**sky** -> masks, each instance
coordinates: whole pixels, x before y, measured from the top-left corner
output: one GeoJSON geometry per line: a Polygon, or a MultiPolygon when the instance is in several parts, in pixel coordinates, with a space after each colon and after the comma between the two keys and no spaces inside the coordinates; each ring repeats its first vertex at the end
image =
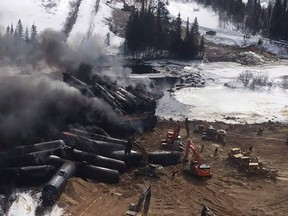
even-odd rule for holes
{"type": "MultiPolygon", "coordinates": [[[[197,119],[211,121],[225,121],[231,123],[247,123],[264,122],[270,120],[287,121],[288,107],[288,101],[287,92],[281,89],[276,86],[269,91],[264,89],[256,92],[240,87],[233,89],[225,87],[223,83],[234,82],[239,74],[245,70],[256,71],[267,75],[277,83],[279,76],[288,75],[288,61],[284,60],[273,63],[269,63],[258,66],[244,66],[239,64],[223,62],[214,63],[192,62],[175,62],[179,65],[182,65],[181,69],[176,72],[183,71],[186,73],[200,73],[207,81],[207,86],[204,88],[183,88],[176,91],[172,94],[166,90],[164,96],[158,103],[156,113],[160,118],[170,118],[183,120],[185,116],[191,119],[197,119]],[[236,121],[224,120],[227,116],[236,118],[236,121]]],[[[67,16],[69,12],[69,0],[54,0],[59,6],[47,10],[41,5],[41,1],[35,0],[0,0],[0,25],[3,30],[12,23],[15,25],[20,18],[25,27],[29,27],[34,23],[40,32],[47,28],[52,28],[56,30],[62,30],[67,16]]],[[[177,16],[180,11],[184,26],[188,16],[191,23],[197,15],[201,33],[205,34],[205,30],[212,29],[217,31],[216,36],[205,36],[206,38],[219,44],[234,45],[242,46],[257,43],[260,37],[256,36],[248,40],[243,40],[243,34],[238,32],[220,28],[218,24],[218,17],[212,10],[203,8],[195,3],[189,3],[189,5],[174,0],[169,3],[168,9],[172,16],[177,16]]],[[[108,32],[111,34],[111,45],[108,50],[109,54],[115,54],[123,39],[116,36],[110,31],[106,21],[111,18],[112,6],[120,8],[123,5],[119,3],[108,6],[107,4],[100,4],[98,11],[92,17],[93,6],[95,1],[87,0],[83,0],[79,10],[78,19],[70,35],[69,42],[73,44],[78,43],[86,36],[90,27],[93,29],[93,33],[95,37],[99,37],[103,42],[108,32]],[[88,26],[90,22],[95,26],[88,26]]],[[[13,204],[7,216],[33,216],[37,204],[28,190],[19,194],[19,198],[13,204]]],[[[275,53],[283,55],[287,55],[284,51],[264,40],[264,46],[275,53]]],[[[58,216],[63,215],[63,211],[56,206],[52,213],[53,216],[58,216]]],[[[165,71],[159,75],[167,76],[172,75],[165,71]]]]}

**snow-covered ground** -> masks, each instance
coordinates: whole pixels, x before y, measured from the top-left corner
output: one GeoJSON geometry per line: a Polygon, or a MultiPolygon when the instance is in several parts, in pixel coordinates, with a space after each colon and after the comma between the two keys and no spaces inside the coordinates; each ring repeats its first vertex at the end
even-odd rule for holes
{"type": "Polygon", "coordinates": [[[288,102],[287,91],[283,90],[279,85],[281,81],[281,76],[288,75],[288,61],[280,61],[273,64],[269,64],[255,67],[251,66],[243,66],[236,63],[219,62],[215,63],[195,64],[193,63],[185,68],[186,73],[191,69],[191,73],[200,72],[203,76],[207,78],[207,86],[204,88],[194,88],[190,87],[180,89],[171,94],[167,91],[164,98],[160,100],[158,104],[157,115],[164,118],[170,118],[183,120],[185,118],[212,121],[222,121],[230,123],[254,123],[265,122],[269,120],[274,121],[283,121],[287,122],[288,118],[288,102]],[[269,77],[269,80],[273,80],[273,87],[270,89],[264,88],[257,91],[253,91],[240,85],[236,85],[238,75],[247,70],[258,74],[262,74],[269,77]],[[225,83],[235,83],[236,88],[229,88],[224,86],[225,83]]]}

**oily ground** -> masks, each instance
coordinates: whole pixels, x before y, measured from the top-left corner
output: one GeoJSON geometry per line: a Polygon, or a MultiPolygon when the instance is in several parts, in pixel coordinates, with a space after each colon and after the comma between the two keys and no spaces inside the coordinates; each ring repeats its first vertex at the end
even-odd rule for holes
{"type": "MultiPolygon", "coordinates": [[[[129,204],[137,202],[140,194],[151,184],[152,196],[148,216],[155,216],[199,216],[203,205],[207,205],[218,216],[269,216],[288,215],[288,162],[287,158],[288,147],[285,143],[285,138],[288,133],[288,127],[282,124],[270,123],[262,124],[264,131],[263,136],[257,136],[257,132],[260,125],[230,125],[223,123],[211,123],[196,121],[190,121],[190,130],[192,131],[196,124],[212,125],[216,128],[227,129],[226,146],[210,141],[202,141],[200,135],[191,132],[187,139],[183,121],[180,134],[184,143],[190,138],[199,149],[204,144],[204,150],[201,154],[202,162],[208,164],[212,167],[213,177],[207,181],[183,174],[181,164],[177,164],[178,172],[173,180],[172,175],[172,167],[164,167],[158,171],[160,178],[156,179],[148,177],[135,177],[132,169],[121,175],[119,184],[110,185],[102,183],[86,181],[79,178],[70,179],[57,204],[65,208],[66,215],[77,216],[122,216],[128,210],[129,204]],[[240,171],[227,160],[227,155],[231,147],[248,147],[253,144],[252,156],[257,156],[265,167],[278,170],[278,176],[276,180],[258,176],[248,176],[240,171]],[[212,156],[216,146],[219,150],[217,156],[212,156]]],[[[167,130],[172,130],[175,126],[175,121],[159,120],[154,130],[141,135],[141,142],[147,151],[163,150],[160,144],[161,140],[166,138],[167,130]]]]}

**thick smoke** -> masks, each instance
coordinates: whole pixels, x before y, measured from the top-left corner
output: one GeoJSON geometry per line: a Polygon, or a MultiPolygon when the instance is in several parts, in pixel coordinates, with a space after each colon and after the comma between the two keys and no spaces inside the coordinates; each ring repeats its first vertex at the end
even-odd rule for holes
{"type": "Polygon", "coordinates": [[[0,139],[2,144],[6,145],[18,145],[24,140],[31,140],[31,138],[49,138],[51,139],[59,134],[61,130],[66,130],[69,124],[86,124],[90,122],[96,123],[104,120],[109,121],[109,118],[116,118],[113,111],[101,101],[97,99],[90,99],[80,94],[80,92],[74,88],[70,87],[61,81],[56,81],[44,76],[37,77],[33,76],[15,76],[11,77],[2,77],[0,80],[0,139]]]}
{"type": "Polygon", "coordinates": [[[79,9],[80,6],[82,2],[82,0],[75,0],[70,2],[70,11],[68,17],[66,19],[63,31],[66,37],[67,39],[73,28],[73,27],[77,20],[79,9]]]}
{"type": "MultiPolygon", "coordinates": [[[[62,72],[68,72],[80,77],[84,80],[93,73],[109,75],[118,73],[130,73],[121,67],[121,61],[115,58],[109,58],[102,52],[102,46],[95,37],[83,40],[81,44],[77,47],[72,47],[67,44],[67,37],[72,29],[76,20],[81,0],[77,0],[74,5],[75,13],[72,13],[65,26],[66,32],[59,32],[49,29],[47,29],[39,34],[37,43],[27,50],[19,49],[11,56],[15,59],[19,59],[21,68],[14,66],[1,66],[0,81],[0,143],[6,146],[24,144],[25,141],[30,141],[34,138],[53,139],[63,130],[69,126],[74,124],[85,126],[117,122],[118,117],[108,104],[99,99],[90,99],[83,95],[76,89],[61,81],[62,77],[62,72]],[[50,74],[52,70],[56,74],[57,80],[47,77],[48,71],[50,74]]],[[[5,52],[5,47],[0,44],[0,61],[2,56],[8,57],[5,52]]],[[[1,41],[5,42],[5,37],[1,36],[1,41]]]]}

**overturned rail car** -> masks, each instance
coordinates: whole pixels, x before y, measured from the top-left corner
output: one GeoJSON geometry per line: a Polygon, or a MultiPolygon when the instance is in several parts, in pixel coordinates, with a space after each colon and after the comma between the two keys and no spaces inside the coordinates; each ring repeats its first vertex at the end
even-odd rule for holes
{"type": "Polygon", "coordinates": [[[72,148],[67,146],[63,148],[60,154],[55,154],[64,159],[70,160],[78,162],[84,162],[93,165],[111,169],[114,169],[122,173],[126,170],[126,163],[121,160],[116,159],[108,157],[101,156],[96,154],[90,153],[75,149],[72,148]]]}
{"type": "MultiPolygon", "coordinates": [[[[118,183],[120,179],[120,175],[118,171],[118,170],[106,168],[105,167],[95,166],[90,164],[78,162],[75,163],[77,168],[75,175],[75,176],[83,178],[87,178],[96,181],[112,184],[118,183]]],[[[50,164],[57,167],[70,161],[54,155],[50,155],[52,156],[49,156],[49,161],[46,161],[50,164]]]]}
{"type": "Polygon", "coordinates": [[[82,163],[77,166],[78,167],[77,172],[77,176],[81,177],[82,178],[86,178],[110,184],[115,184],[119,182],[120,180],[120,176],[118,171],[116,170],[106,168],[82,163]]]}
{"type": "MultiPolygon", "coordinates": [[[[176,151],[160,151],[158,152],[148,152],[148,162],[151,163],[158,164],[163,166],[167,166],[174,165],[180,163],[180,156],[181,158],[180,152],[176,151]]],[[[142,153],[134,151],[131,151],[131,154],[127,154],[126,155],[124,151],[114,151],[111,156],[113,158],[124,161],[127,167],[136,167],[140,166],[141,161],[144,159],[142,153]]]]}
{"type": "Polygon", "coordinates": [[[60,195],[64,189],[69,179],[70,178],[75,175],[77,166],[76,168],[76,164],[70,161],[66,161],[60,168],[57,172],[43,188],[42,191],[42,204],[45,205],[53,205],[60,195]]]}
{"type": "Polygon", "coordinates": [[[126,149],[125,148],[123,144],[108,142],[105,141],[95,140],[90,139],[67,132],[62,132],[61,135],[66,144],[71,147],[84,151],[89,152],[108,157],[112,154],[113,151],[122,150],[126,149]]]}
{"type": "Polygon", "coordinates": [[[21,183],[21,184],[31,180],[31,181],[35,182],[35,180],[48,180],[52,177],[56,170],[55,166],[49,165],[37,165],[35,166],[13,167],[3,168],[0,169],[0,175],[9,179],[13,178],[17,183],[21,183]]]}

